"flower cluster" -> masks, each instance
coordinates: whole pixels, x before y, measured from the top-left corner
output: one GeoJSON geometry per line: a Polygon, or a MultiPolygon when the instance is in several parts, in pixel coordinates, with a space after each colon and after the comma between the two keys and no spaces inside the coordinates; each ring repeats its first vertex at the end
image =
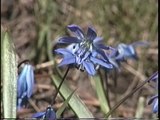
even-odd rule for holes
{"type": "Polygon", "coordinates": [[[47,107],[45,112],[38,112],[33,115],[32,118],[41,118],[49,120],[56,120],[56,114],[54,110],[51,106],[49,106],[47,107]]]}
{"type": "Polygon", "coordinates": [[[97,37],[97,35],[95,31],[92,27],[88,27],[88,29],[87,34],[84,34],[84,33],[80,27],[76,25],[68,25],[68,29],[72,32],[74,33],[75,37],[61,37],[58,42],[60,44],[68,44],[67,48],[60,48],[56,50],[55,49],[56,53],[63,55],[63,59],[59,65],[59,66],[66,65],[73,65],[79,69],[81,70],[85,70],[89,73],[87,74],[93,75],[96,73],[96,69],[98,66],[102,66],[108,69],[114,68],[113,67],[113,66],[109,61],[109,59],[107,55],[106,56],[104,50],[113,50],[113,48],[108,46],[105,46],[102,42],[101,43],[102,39],[101,37],[97,37]]]}
{"type": "MultiPolygon", "coordinates": [[[[137,60],[138,58],[136,51],[136,47],[139,46],[145,46],[149,44],[145,42],[136,42],[128,45],[123,43],[119,44],[116,48],[113,48],[109,46],[104,45],[102,42],[102,37],[98,37],[96,32],[94,28],[88,26],[88,30],[86,35],[79,26],[72,24],[74,25],[68,25],[67,27],[73,34],[74,32],[74,37],[63,37],[59,38],[58,44],[65,44],[68,46],[65,48],[59,48],[55,50],[56,53],[61,55],[64,57],[63,58],[59,65],[60,66],[66,65],[73,66],[80,70],[85,71],[90,75],[95,75],[97,70],[100,66],[106,69],[112,69],[113,67],[118,68],[121,62],[123,62],[127,60],[128,59],[132,59],[137,60]]],[[[28,100],[31,96],[33,92],[34,84],[34,78],[33,67],[29,64],[25,64],[23,68],[18,77],[17,100],[17,104],[18,108],[20,108],[24,106],[26,106],[28,100]]],[[[45,112],[38,112],[31,117],[33,118],[41,118],[51,120],[56,120],[56,114],[54,110],[51,106],[51,105],[47,107],[45,112]]],[[[158,95],[154,95],[156,96],[151,97],[148,103],[148,104],[152,104],[152,108],[154,113],[158,113],[158,95]]],[[[157,73],[152,79],[152,81],[157,82],[158,80],[158,71],[157,73]]]]}
{"type": "Polygon", "coordinates": [[[138,59],[137,54],[135,48],[138,46],[145,46],[149,44],[146,42],[136,42],[128,45],[123,43],[119,44],[116,48],[113,48],[109,46],[105,46],[102,42],[102,37],[97,37],[97,35],[95,31],[92,27],[88,27],[88,30],[86,35],[79,26],[72,24],[74,25],[68,25],[67,27],[70,31],[74,33],[75,37],[63,37],[59,38],[58,44],[65,44],[69,45],[65,48],[60,48],[54,51],[57,53],[63,55],[63,59],[59,65],[59,66],[68,65],[73,65],[77,68],[81,70],[85,70],[87,71],[89,75],[95,75],[96,71],[96,67],[97,68],[100,66],[104,67],[106,69],[111,69],[114,67],[118,68],[120,63],[127,60],[128,59],[138,59]]]}
{"type": "Polygon", "coordinates": [[[18,86],[17,91],[17,104],[18,108],[20,108],[24,106],[26,106],[28,100],[31,96],[33,91],[34,85],[34,78],[33,67],[29,64],[25,64],[19,76],[18,77],[18,83],[17,88],[18,86]]]}

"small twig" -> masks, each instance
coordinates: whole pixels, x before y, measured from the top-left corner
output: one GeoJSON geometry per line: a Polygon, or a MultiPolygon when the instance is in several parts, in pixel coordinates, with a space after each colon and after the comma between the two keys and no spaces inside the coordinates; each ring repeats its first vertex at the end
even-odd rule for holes
{"type": "Polygon", "coordinates": [[[37,84],[36,87],[39,88],[49,90],[54,88],[50,85],[42,84],[37,84]]]}
{"type": "Polygon", "coordinates": [[[138,90],[142,88],[142,86],[143,86],[147,83],[154,77],[155,77],[156,74],[157,76],[158,71],[156,72],[150,77],[142,83],[130,93],[120,100],[111,110],[107,113],[105,117],[107,117],[108,118],[120,105],[132,95],[138,90]]]}
{"type": "Polygon", "coordinates": [[[140,80],[143,80],[143,82],[146,78],[143,74],[139,72],[129,65],[124,63],[124,66],[121,66],[136,76],[140,78],[140,80]]]}
{"type": "Polygon", "coordinates": [[[54,62],[53,61],[50,61],[36,65],[35,69],[41,69],[49,67],[54,65],[54,62]]]}
{"type": "Polygon", "coordinates": [[[31,99],[28,100],[29,102],[36,111],[36,112],[40,112],[40,110],[36,105],[31,99]]]}
{"type": "MultiPolygon", "coordinates": [[[[130,85],[127,89],[125,93],[122,95],[125,96],[131,92],[138,84],[139,80],[138,82],[137,75],[135,75],[134,79],[133,79],[131,84],[130,85]]],[[[140,71],[141,66],[139,64],[138,70],[136,71],[140,71]]]]}

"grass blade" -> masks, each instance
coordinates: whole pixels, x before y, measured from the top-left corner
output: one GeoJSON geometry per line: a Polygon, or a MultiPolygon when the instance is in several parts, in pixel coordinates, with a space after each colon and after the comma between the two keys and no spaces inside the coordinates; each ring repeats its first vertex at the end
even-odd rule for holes
{"type": "MultiPolygon", "coordinates": [[[[69,104],[74,113],[79,117],[77,118],[93,118],[93,116],[91,112],[90,112],[86,106],[78,96],[78,95],[73,94],[69,102],[69,104]]],[[[66,100],[68,97],[72,92],[72,91],[68,86],[64,80],[64,83],[63,83],[61,88],[60,91],[61,96],[66,100]]],[[[56,87],[58,87],[60,83],[61,80],[59,80],[61,79],[55,76],[52,76],[53,83],[54,83],[56,87]]]]}
{"type": "Polygon", "coordinates": [[[57,118],[61,118],[60,117],[62,113],[68,105],[69,101],[74,93],[75,93],[76,90],[74,90],[64,102],[62,106],[57,110],[56,114],[57,118]]]}
{"type": "Polygon", "coordinates": [[[14,47],[12,41],[7,32],[4,33],[4,37],[1,41],[1,48],[2,54],[1,61],[2,69],[1,67],[2,75],[2,79],[1,77],[3,84],[3,104],[4,114],[4,118],[16,118],[16,108],[17,90],[17,64],[16,55],[14,51],[14,47]]]}
{"type": "Polygon", "coordinates": [[[106,98],[105,90],[102,88],[104,88],[102,82],[103,81],[101,81],[99,76],[94,76],[96,77],[92,77],[92,79],[95,83],[95,87],[99,101],[100,101],[100,106],[102,111],[105,113],[109,112],[110,108],[109,110],[109,105],[106,98]]]}

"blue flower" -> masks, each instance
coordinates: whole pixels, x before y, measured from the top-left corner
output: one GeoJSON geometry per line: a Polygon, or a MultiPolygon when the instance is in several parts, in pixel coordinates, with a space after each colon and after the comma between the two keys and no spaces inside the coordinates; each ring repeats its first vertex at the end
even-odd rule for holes
{"type": "MultiPolygon", "coordinates": [[[[152,104],[152,109],[153,113],[157,113],[158,111],[158,94],[156,95],[151,97],[148,102],[149,105],[152,104]]],[[[155,89],[158,89],[158,71],[156,72],[151,76],[153,76],[151,80],[152,81],[156,82],[157,86],[155,89]]]]}
{"type": "Polygon", "coordinates": [[[72,32],[74,33],[75,37],[61,37],[58,42],[60,44],[68,44],[68,47],[66,48],[60,48],[56,50],[55,51],[59,54],[63,55],[63,59],[59,65],[60,66],[65,65],[69,65],[69,64],[73,65],[79,69],[82,70],[86,70],[90,75],[94,75],[96,72],[96,67],[100,65],[109,69],[113,67],[111,63],[109,61],[108,56],[106,56],[104,50],[112,50],[112,48],[108,46],[103,45],[103,43],[101,43],[102,39],[101,37],[97,37],[97,35],[95,31],[92,27],[88,27],[88,30],[86,35],[85,35],[80,27],[76,25],[68,25],[68,29],[72,32]]]}
{"type": "Polygon", "coordinates": [[[48,106],[45,112],[38,112],[33,115],[32,118],[41,118],[49,120],[56,120],[56,114],[54,110],[51,106],[48,106]]]}
{"type": "Polygon", "coordinates": [[[151,97],[149,101],[148,102],[149,105],[152,104],[152,109],[153,113],[158,113],[158,95],[154,95],[156,96],[151,97]]]}
{"type": "Polygon", "coordinates": [[[21,72],[19,76],[18,77],[18,81],[17,81],[18,83],[17,88],[18,86],[17,91],[17,100],[18,98],[17,102],[18,108],[20,108],[26,105],[26,104],[28,100],[31,96],[33,91],[34,83],[34,75],[32,66],[28,64],[25,64],[24,67],[21,72]]]}
{"type": "Polygon", "coordinates": [[[113,53],[109,55],[109,59],[110,57],[109,61],[113,64],[114,67],[118,68],[119,64],[122,62],[127,60],[128,59],[132,59],[137,60],[138,58],[136,50],[135,50],[137,46],[145,46],[149,44],[146,42],[135,42],[133,43],[128,45],[123,43],[119,44],[117,47],[116,49],[115,47],[116,50],[112,52],[113,53]]]}
{"type": "Polygon", "coordinates": [[[156,74],[151,80],[155,82],[158,82],[158,72],[157,70],[156,74]]]}

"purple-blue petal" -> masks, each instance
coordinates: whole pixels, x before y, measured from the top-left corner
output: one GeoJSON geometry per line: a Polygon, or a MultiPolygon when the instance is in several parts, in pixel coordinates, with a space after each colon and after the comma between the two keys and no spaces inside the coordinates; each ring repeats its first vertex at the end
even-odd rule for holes
{"type": "Polygon", "coordinates": [[[112,64],[105,62],[97,58],[93,57],[90,58],[90,59],[94,64],[98,64],[109,69],[113,68],[112,64]]]}
{"type": "Polygon", "coordinates": [[[116,68],[120,67],[119,66],[119,63],[117,62],[115,62],[117,61],[112,58],[109,58],[109,62],[116,68]]]}
{"type": "Polygon", "coordinates": [[[56,114],[52,107],[47,107],[44,118],[46,118],[48,120],[56,120],[56,114]]]}
{"type": "Polygon", "coordinates": [[[152,107],[153,113],[157,113],[158,111],[158,98],[154,100],[152,107]]]}
{"type": "Polygon", "coordinates": [[[79,44],[77,44],[73,43],[73,44],[68,45],[66,49],[72,53],[72,54],[76,54],[75,53],[79,48],[79,44]]]}
{"type": "Polygon", "coordinates": [[[102,56],[102,60],[103,59],[108,62],[109,62],[108,56],[106,55],[104,51],[100,49],[96,49],[97,53],[98,53],[102,56]]]}
{"type": "Polygon", "coordinates": [[[27,88],[27,94],[28,98],[30,98],[33,92],[34,84],[34,78],[33,67],[30,65],[28,65],[28,70],[26,74],[26,78],[27,88]]]}
{"type": "Polygon", "coordinates": [[[74,64],[76,62],[76,58],[73,56],[71,57],[64,57],[63,59],[58,66],[60,67],[61,66],[65,65],[74,64]]]}
{"type": "Polygon", "coordinates": [[[58,48],[60,49],[56,49],[55,51],[57,54],[61,54],[65,56],[72,57],[73,55],[70,50],[62,48],[58,48]]]}
{"type": "Polygon", "coordinates": [[[87,61],[83,61],[83,65],[85,68],[85,70],[89,73],[87,74],[94,75],[95,75],[96,72],[94,67],[93,63],[87,61]]]}
{"type": "Polygon", "coordinates": [[[78,37],[63,37],[59,38],[59,39],[58,43],[69,44],[76,43],[80,43],[82,41],[79,39],[76,38],[78,37]]]}
{"type": "Polygon", "coordinates": [[[42,118],[45,114],[45,112],[38,112],[34,114],[33,113],[32,118],[42,118]]]}
{"type": "Polygon", "coordinates": [[[103,37],[96,37],[93,41],[94,44],[100,43],[103,39],[103,37]]]}
{"type": "Polygon", "coordinates": [[[76,59],[75,61],[75,56],[67,49],[60,48],[54,51],[56,52],[63,55],[63,58],[61,62],[58,66],[61,66],[69,64],[75,63],[76,59]]]}
{"type": "Polygon", "coordinates": [[[19,98],[23,93],[23,91],[24,93],[27,88],[26,79],[26,73],[28,69],[28,65],[25,65],[20,74],[18,77],[18,81],[17,84],[18,82],[17,88],[18,86],[17,91],[18,92],[17,95],[19,98]]]}
{"type": "Polygon", "coordinates": [[[151,97],[148,102],[148,105],[152,104],[154,100],[158,98],[158,95],[155,95],[151,97]]]}
{"type": "Polygon", "coordinates": [[[71,24],[73,25],[68,25],[67,27],[70,31],[74,33],[78,39],[83,39],[84,38],[84,34],[81,28],[77,25],[71,24]]]}
{"type": "Polygon", "coordinates": [[[152,78],[153,79],[151,80],[156,82],[158,79],[158,70],[155,74],[156,75],[152,78]]]}
{"type": "Polygon", "coordinates": [[[28,99],[27,94],[28,93],[24,92],[21,97],[17,98],[17,106],[18,110],[21,109],[21,108],[26,106],[28,102],[28,99]]]}
{"type": "Polygon", "coordinates": [[[152,109],[153,113],[157,113],[158,111],[158,95],[154,95],[156,96],[152,96],[149,100],[148,103],[149,105],[152,104],[152,109]]]}
{"type": "Polygon", "coordinates": [[[87,38],[91,41],[89,42],[93,42],[93,41],[97,36],[96,32],[95,32],[94,28],[90,27],[88,27],[87,36],[87,38]]]}
{"type": "Polygon", "coordinates": [[[127,58],[137,59],[137,54],[134,47],[132,45],[120,44],[119,44],[117,48],[118,52],[118,55],[116,56],[116,60],[123,60],[127,58]]]}
{"type": "Polygon", "coordinates": [[[97,44],[93,44],[98,48],[101,49],[110,50],[111,48],[111,47],[103,45],[105,44],[99,43],[97,44]]]}

